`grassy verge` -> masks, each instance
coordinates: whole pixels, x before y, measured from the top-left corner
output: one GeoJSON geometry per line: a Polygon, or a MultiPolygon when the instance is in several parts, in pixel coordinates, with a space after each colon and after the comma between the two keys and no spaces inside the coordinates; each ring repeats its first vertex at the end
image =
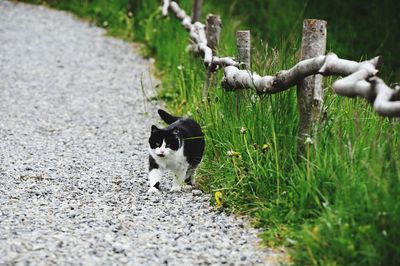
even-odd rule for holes
{"type": "MultiPolygon", "coordinates": [[[[318,137],[308,147],[306,155],[300,160],[295,157],[298,114],[295,94],[293,90],[271,96],[259,97],[251,91],[226,93],[218,85],[210,89],[209,103],[202,103],[202,90],[205,74],[202,64],[187,53],[188,35],[174,17],[161,18],[158,1],[101,0],[83,1],[48,1],[49,5],[72,11],[107,27],[110,33],[124,38],[138,40],[145,44],[144,55],[155,57],[163,87],[159,95],[178,114],[191,115],[202,124],[206,134],[207,150],[198,175],[203,189],[213,194],[217,192],[221,200],[220,208],[253,217],[254,225],[264,228],[262,237],[267,245],[284,245],[291,250],[294,263],[300,265],[398,265],[400,261],[400,125],[397,119],[382,118],[376,115],[365,101],[334,96],[330,87],[332,79],[325,79],[327,117],[318,137]]],[[[256,39],[253,52],[253,68],[256,72],[266,74],[291,67],[296,60],[298,41],[294,36],[275,49],[256,39]]],[[[223,34],[219,51],[223,55],[235,55],[234,33],[238,29],[247,27],[245,18],[233,20],[234,9],[227,4],[206,2],[203,13],[211,12],[221,14],[223,23],[223,34]]],[[[185,10],[190,10],[191,1],[180,1],[185,10]]]]}

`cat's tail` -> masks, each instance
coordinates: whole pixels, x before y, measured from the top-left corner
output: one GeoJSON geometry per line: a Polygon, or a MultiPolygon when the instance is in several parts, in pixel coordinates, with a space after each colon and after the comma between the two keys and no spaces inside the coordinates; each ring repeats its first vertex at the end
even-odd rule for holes
{"type": "Polygon", "coordinates": [[[179,117],[177,117],[173,116],[165,111],[161,109],[158,109],[158,114],[160,115],[161,119],[165,121],[167,124],[171,124],[178,120],[179,119],[181,118],[179,117]]]}

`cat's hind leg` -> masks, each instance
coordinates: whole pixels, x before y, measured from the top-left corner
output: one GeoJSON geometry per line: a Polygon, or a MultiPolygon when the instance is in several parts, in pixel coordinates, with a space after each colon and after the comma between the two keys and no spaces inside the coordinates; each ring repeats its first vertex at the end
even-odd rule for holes
{"type": "Polygon", "coordinates": [[[186,167],[180,171],[176,172],[175,173],[175,177],[173,181],[173,186],[170,191],[180,191],[182,190],[186,192],[191,191],[192,187],[194,184],[193,175],[196,168],[197,167],[190,166],[186,167]]]}
{"type": "Polygon", "coordinates": [[[148,193],[156,193],[160,192],[160,183],[163,172],[159,166],[151,155],[149,155],[149,171],[148,176],[150,188],[149,187],[148,193]]]}
{"type": "Polygon", "coordinates": [[[173,180],[173,186],[171,188],[171,192],[174,192],[181,191],[181,183],[180,183],[178,178],[176,176],[173,180]]]}
{"type": "Polygon", "coordinates": [[[185,167],[184,169],[179,169],[178,171],[174,171],[173,185],[171,189],[171,191],[181,191],[182,186],[184,185],[185,175],[187,171],[185,167]]]}
{"type": "Polygon", "coordinates": [[[195,166],[190,166],[190,164],[185,172],[184,178],[181,187],[182,185],[182,190],[186,192],[190,192],[195,184],[193,176],[196,168],[195,166]]]}
{"type": "Polygon", "coordinates": [[[194,176],[193,176],[196,169],[196,166],[189,166],[186,172],[184,181],[185,181],[186,184],[191,186],[195,186],[195,183],[194,176]]]}

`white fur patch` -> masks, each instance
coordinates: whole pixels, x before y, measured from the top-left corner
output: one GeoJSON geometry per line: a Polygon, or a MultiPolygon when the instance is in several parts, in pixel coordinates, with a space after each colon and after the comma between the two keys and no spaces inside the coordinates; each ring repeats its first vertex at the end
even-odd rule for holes
{"type": "Polygon", "coordinates": [[[149,194],[153,194],[160,193],[160,192],[157,188],[153,187],[149,187],[151,188],[146,192],[149,194]]]}
{"type": "MultiPolygon", "coordinates": [[[[161,175],[163,170],[168,169],[172,171],[175,175],[174,184],[174,190],[183,183],[185,179],[186,174],[189,164],[186,158],[183,153],[183,145],[176,151],[171,149],[167,147],[164,140],[161,146],[155,149],[151,149],[149,146],[150,154],[161,169],[152,169],[149,174],[150,187],[152,184],[151,178],[156,178],[151,173],[155,170],[159,170],[161,175]],[[164,155],[162,157],[158,155],[164,155]]],[[[154,181],[153,186],[157,183],[154,181]]],[[[158,180],[162,177],[160,176],[158,180]]]]}
{"type": "Polygon", "coordinates": [[[149,179],[149,183],[150,187],[154,187],[154,185],[158,182],[160,182],[162,175],[163,171],[159,169],[152,169],[149,173],[148,175],[149,179]]]}

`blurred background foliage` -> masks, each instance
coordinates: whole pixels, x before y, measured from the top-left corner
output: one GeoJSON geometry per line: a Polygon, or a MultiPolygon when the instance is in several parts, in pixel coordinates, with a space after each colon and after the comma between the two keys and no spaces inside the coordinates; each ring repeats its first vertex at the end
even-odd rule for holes
{"type": "MultiPolygon", "coordinates": [[[[400,75],[400,54],[399,50],[400,38],[400,1],[394,0],[372,0],[368,1],[352,0],[345,1],[337,0],[296,0],[290,1],[268,0],[253,0],[240,5],[241,1],[231,1],[234,14],[242,16],[252,30],[255,24],[256,35],[268,42],[274,47],[279,45],[282,41],[292,45],[294,40],[300,40],[302,19],[311,18],[327,20],[328,35],[327,50],[334,52],[342,58],[357,60],[371,58],[377,55],[382,55],[385,62],[383,69],[386,76],[400,75]]],[[[221,3],[222,1],[215,1],[221,3]]]]}

